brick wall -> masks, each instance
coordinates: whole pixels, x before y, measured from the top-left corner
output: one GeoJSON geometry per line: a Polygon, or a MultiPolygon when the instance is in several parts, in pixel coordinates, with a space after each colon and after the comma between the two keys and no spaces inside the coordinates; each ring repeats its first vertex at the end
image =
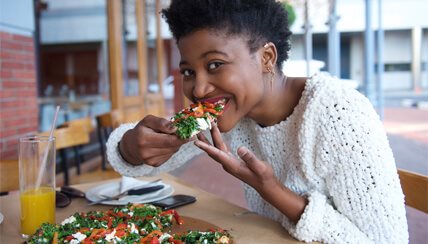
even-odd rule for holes
{"type": "Polygon", "coordinates": [[[17,158],[18,137],[25,135],[34,133],[38,131],[39,117],[37,98],[37,89],[33,37],[18,35],[0,31],[0,153],[0,159],[12,159],[17,158]]]}

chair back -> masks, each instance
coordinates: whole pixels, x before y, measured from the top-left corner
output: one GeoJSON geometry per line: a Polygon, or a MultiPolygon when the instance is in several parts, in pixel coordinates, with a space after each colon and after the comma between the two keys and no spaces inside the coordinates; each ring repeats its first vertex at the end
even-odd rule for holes
{"type": "Polygon", "coordinates": [[[78,119],[77,119],[65,122],[62,127],[72,127],[79,128],[90,134],[90,133],[94,131],[95,127],[93,121],[90,117],[86,117],[78,119]]]}
{"type": "MultiPolygon", "coordinates": [[[[61,159],[62,168],[64,175],[64,184],[67,185],[69,184],[69,177],[68,172],[69,168],[66,155],[64,150],[71,147],[75,150],[76,163],[77,173],[80,174],[80,157],[78,154],[77,147],[86,144],[90,143],[90,137],[88,132],[83,129],[79,127],[67,126],[69,127],[65,127],[59,128],[54,130],[53,135],[55,138],[55,147],[58,152],[58,149],[61,159]],[[61,151],[60,149],[65,149],[61,151]]],[[[50,132],[48,131],[37,134],[40,136],[49,136],[50,132]]]]}
{"type": "Polygon", "coordinates": [[[7,192],[17,190],[19,189],[19,163],[18,159],[14,160],[0,160],[0,192],[7,192]]]}
{"type": "Polygon", "coordinates": [[[97,126],[98,138],[100,146],[100,151],[102,158],[102,164],[101,164],[103,171],[104,169],[105,171],[107,162],[105,153],[106,151],[105,144],[112,130],[120,126],[124,121],[124,115],[122,110],[111,110],[113,111],[96,116],[97,126]]]}
{"type": "Polygon", "coordinates": [[[97,124],[98,127],[101,128],[109,128],[114,129],[118,127],[122,122],[123,124],[123,114],[122,110],[111,110],[113,111],[96,116],[97,124]]]}
{"type": "MultiPolygon", "coordinates": [[[[57,150],[76,146],[86,144],[90,142],[90,138],[88,133],[85,131],[79,128],[73,127],[62,127],[64,128],[55,129],[54,132],[53,136],[55,137],[55,145],[57,150]]],[[[38,135],[45,136],[49,136],[49,132],[43,132],[38,134],[38,135]]]]}
{"type": "Polygon", "coordinates": [[[428,213],[428,176],[426,176],[419,174],[400,169],[398,169],[398,172],[402,189],[405,196],[405,203],[409,206],[417,209],[426,213],[428,213]]]}

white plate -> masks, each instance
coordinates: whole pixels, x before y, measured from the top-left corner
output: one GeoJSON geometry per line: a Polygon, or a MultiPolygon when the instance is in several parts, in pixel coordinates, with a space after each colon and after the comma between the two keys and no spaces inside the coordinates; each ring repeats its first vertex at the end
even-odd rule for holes
{"type": "MultiPolygon", "coordinates": [[[[172,186],[161,182],[152,185],[164,185],[164,188],[158,191],[146,194],[140,195],[125,196],[117,200],[104,201],[99,204],[112,205],[125,205],[129,203],[147,203],[157,201],[165,198],[173,194],[174,190],[172,186]]],[[[119,191],[120,186],[120,182],[111,182],[91,188],[85,193],[86,199],[92,202],[101,200],[105,197],[102,196],[111,196],[117,194],[119,191]]]]}

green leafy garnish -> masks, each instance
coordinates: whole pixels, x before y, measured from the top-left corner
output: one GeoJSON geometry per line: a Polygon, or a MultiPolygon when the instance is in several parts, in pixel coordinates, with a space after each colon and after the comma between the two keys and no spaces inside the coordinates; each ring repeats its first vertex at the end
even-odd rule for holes
{"type": "Polygon", "coordinates": [[[201,131],[201,129],[197,119],[203,119],[209,124],[219,116],[223,113],[224,105],[223,100],[214,104],[206,102],[198,103],[190,105],[190,107],[182,110],[174,115],[171,119],[173,123],[177,128],[176,134],[182,139],[187,139],[201,131]]]}

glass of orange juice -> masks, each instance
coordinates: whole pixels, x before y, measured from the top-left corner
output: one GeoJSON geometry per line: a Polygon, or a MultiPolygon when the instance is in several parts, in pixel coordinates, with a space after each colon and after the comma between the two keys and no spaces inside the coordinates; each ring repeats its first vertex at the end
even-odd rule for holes
{"type": "Polygon", "coordinates": [[[34,233],[40,227],[42,223],[55,223],[55,138],[43,136],[28,137],[20,138],[19,143],[19,167],[20,189],[20,199],[21,211],[20,215],[21,225],[21,235],[26,238],[34,233]]]}

